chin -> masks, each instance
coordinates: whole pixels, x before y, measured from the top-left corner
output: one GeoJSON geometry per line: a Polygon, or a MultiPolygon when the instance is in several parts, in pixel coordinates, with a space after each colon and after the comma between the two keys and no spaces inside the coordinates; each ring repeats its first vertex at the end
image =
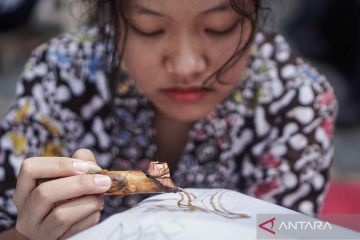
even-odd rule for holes
{"type": "Polygon", "coordinates": [[[161,110],[164,114],[170,118],[180,122],[189,123],[191,123],[199,120],[205,117],[212,110],[208,110],[196,108],[189,106],[191,107],[178,108],[177,110],[176,108],[170,109],[165,109],[161,110]]]}

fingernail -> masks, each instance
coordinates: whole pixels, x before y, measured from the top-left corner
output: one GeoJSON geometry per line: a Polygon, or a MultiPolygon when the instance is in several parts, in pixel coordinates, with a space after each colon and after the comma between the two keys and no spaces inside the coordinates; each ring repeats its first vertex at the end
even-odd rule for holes
{"type": "Polygon", "coordinates": [[[90,167],[88,163],[81,161],[74,161],[73,164],[74,169],[78,171],[79,172],[83,173],[87,173],[89,171],[90,167]]]}
{"type": "Polygon", "coordinates": [[[97,186],[106,188],[110,188],[111,184],[111,180],[110,177],[104,175],[98,174],[96,174],[94,180],[95,178],[95,182],[97,186]]]}
{"type": "Polygon", "coordinates": [[[102,170],[103,169],[94,163],[89,163],[90,168],[89,171],[89,172],[96,173],[102,170]]]}
{"type": "Polygon", "coordinates": [[[96,172],[101,170],[102,169],[94,164],[92,164],[82,161],[77,160],[73,162],[73,166],[76,171],[83,173],[96,172]]]}

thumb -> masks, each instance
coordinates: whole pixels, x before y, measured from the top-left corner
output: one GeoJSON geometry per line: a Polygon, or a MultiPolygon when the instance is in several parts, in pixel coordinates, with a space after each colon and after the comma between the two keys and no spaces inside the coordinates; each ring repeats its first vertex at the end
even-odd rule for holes
{"type": "Polygon", "coordinates": [[[73,155],[72,157],[78,159],[92,162],[96,164],[96,161],[95,156],[91,150],[87,149],[78,149],[73,155]]]}

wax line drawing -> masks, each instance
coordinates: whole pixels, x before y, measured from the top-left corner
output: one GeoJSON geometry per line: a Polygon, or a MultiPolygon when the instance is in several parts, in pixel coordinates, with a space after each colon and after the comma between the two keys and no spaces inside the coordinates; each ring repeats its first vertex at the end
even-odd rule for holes
{"type": "Polygon", "coordinates": [[[136,240],[145,239],[168,240],[181,239],[193,231],[199,235],[198,229],[193,229],[196,225],[202,221],[209,221],[215,225],[219,224],[224,226],[231,221],[231,225],[236,224],[242,224],[244,220],[250,218],[242,209],[241,202],[236,200],[236,196],[233,191],[221,189],[211,189],[207,191],[198,191],[195,188],[194,191],[186,189],[187,193],[181,192],[174,194],[162,194],[145,200],[109,221],[107,225],[103,225],[91,233],[108,240],[136,240]]]}
{"type": "Polygon", "coordinates": [[[138,205],[134,208],[144,208],[143,212],[146,213],[162,211],[177,212],[202,212],[210,214],[215,214],[222,217],[230,219],[235,219],[250,218],[250,216],[246,214],[233,212],[224,207],[223,198],[228,191],[218,191],[214,192],[211,192],[200,199],[194,194],[190,192],[189,193],[179,192],[180,197],[177,201],[175,206],[162,205],[160,200],[159,204],[155,204],[150,206],[144,206],[138,205]],[[198,205],[201,204],[201,206],[198,205]]]}
{"type": "Polygon", "coordinates": [[[176,235],[181,233],[185,228],[182,224],[179,223],[177,218],[169,221],[165,229],[165,226],[157,223],[144,227],[140,226],[128,233],[125,233],[125,227],[123,223],[119,223],[108,236],[106,240],[140,240],[145,238],[148,239],[166,240],[170,240],[176,235]],[[169,231],[170,228],[176,230],[169,231]]]}

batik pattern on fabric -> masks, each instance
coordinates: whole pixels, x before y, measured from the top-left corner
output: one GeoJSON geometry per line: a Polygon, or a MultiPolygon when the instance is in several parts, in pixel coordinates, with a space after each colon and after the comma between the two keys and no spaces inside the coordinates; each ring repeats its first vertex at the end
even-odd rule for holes
{"type": "MultiPolygon", "coordinates": [[[[256,36],[256,49],[248,69],[248,78],[239,83],[226,99],[204,118],[194,124],[189,134],[189,138],[173,176],[175,183],[181,187],[233,189],[311,215],[316,212],[323,198],[333,153],[333,129],[336,112],[336,100],[331,87],[324,77],[300,58],[293,54],[283,37],[275,34],[271,35],[259,32],[256,36]]],[[[16,219],[16,209],[11,199],[21,163],[24,159],[35,156],[71,156],[76,149],[89,148],[95,153],[98,164],[104,168],[116,170],[135,169],[145,169],[148,163],[155,156],[156,148],[154,138],[156,134],[153,123],[155,110],[148,99],[137,90],[133,81],[126,73],[121,74],[114,101],[115,112],[112,108],[107,82],[107,58],[112,49],[98,38],[98,29],[88,29],[76,34],[66,34],[56,38],[36,49],[26,66],[21,80],[17,86],[17,101],[0,123],[0,230],[14,226],[16,219]]],[[[131,207],[146,196],[106,197],[103,218],[131,207]]]]}

